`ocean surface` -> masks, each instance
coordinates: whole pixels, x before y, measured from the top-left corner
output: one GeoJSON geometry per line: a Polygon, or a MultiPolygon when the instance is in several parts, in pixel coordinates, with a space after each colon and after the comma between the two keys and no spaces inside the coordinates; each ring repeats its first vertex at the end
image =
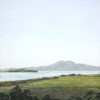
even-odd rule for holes
{"type": "Polygon", "coordinates": [[[76,74],[88,75],[95,74],[100,74],[100,71],[40,71],[38,72],[7,72],[3,73],[5,72],[0,72],[0,81],[10,81],[21,80],[34,79],[46,77],[50,77],[63,75],[76,74]]]}

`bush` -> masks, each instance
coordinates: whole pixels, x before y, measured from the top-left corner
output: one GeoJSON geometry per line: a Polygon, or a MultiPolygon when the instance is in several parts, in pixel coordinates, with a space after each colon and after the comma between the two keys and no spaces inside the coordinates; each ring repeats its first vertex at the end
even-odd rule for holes
{"type": "Polygon", "coordinates": [[[0,93],[0,100],[10,100],[10,99],[9,95],[3,94],[5,93],[0,93]]]}
{"type": "MultiPolygon", "coordinates": [[[[41,100],[36,96],[32,96],[31,91],[28,89],[26,89],[22,91],[22,90],[17,84],[16,87],[13,88],[9,94],[10,95],[8,95],[4,93],[0,93],[0,100],[41,100]]],[[[68,97],[65,99],[63,100],[100,100],[100,92],[89,91],[84,95],[82,96],[84,97],[76,96],[78,97],[74,96],[68,97]]],[[[46,95],[41,99],[44,100],[61,100],[58,98],[53,98],[49,96],[51,95],[48,94],[46,95]]]]}

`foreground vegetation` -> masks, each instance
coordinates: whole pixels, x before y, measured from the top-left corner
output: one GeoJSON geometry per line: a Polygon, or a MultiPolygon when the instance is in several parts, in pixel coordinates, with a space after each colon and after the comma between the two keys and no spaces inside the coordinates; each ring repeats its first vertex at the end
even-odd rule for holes
{"type": "MultiPolygon", "coordinates": [[[[16,87],[20,89],[17,90],[21,90],[23,96],[23,93],[27,93],[25,91],[27,90],[28,95],[32,96],[30,97],[31,99],[26,99],[28,100],[100,100],[100,75],[68,75],[70,76],[65,76],[49,78],[46,78],[34,80],[21,81],[9,82],[0,82],[1,85],[0,89],[0,93],[5,93],[5,95],[7,95],[11,97],[11,91],[15,91],[17,96],[18,92],[15,87],[16,85],[20,85],[16,87]],[[11,84],[9,85],[7,87],[7,84],[11,84]],[[47,98],[49,99],[44,99],[47,98]]],[[[21,100],[19,99],[11,99],[12,100],[21,100]]],[[[21,99],[22,100],[27,100],[25,99],[21,99]]],[[[14,93],[14,97],[16,97],[14,93]]],[[[10,100],[9,98],[8,100],[10,100]]],[[[27,97],[27,94],[26,95],[27,97]]]]}
{"type": "MultiPolygon", "coordinates": [[[[62,100],[60,99],[55,97],[55,98],[50,96],[49,94],[46,95],[41,98],[37,97],[38,96],[33,96],[30,90],[28,89],[23,90],[18,86],[15,87],[10,91],[8,95],[4,93],[0,93],[0,100],[62,100]]],[[[81,96],[73,96],[67,97],[63,100],[100,100],[100,92],[89,91],[89,93],[88,91],[85,95],[81,96]]]]}

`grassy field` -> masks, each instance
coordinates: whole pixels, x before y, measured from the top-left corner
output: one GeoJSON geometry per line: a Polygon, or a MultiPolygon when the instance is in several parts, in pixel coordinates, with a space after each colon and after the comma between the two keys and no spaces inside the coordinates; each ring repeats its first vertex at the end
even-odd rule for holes
{"type": "MultiPolygon", "coordinates": [[[[30,89],[32,93],[32,95],[41,97],[45,95],[45,94],[49,94],[53,97],[65,98],[66,96],[75,95],[79,96],[84,94],[86,92],[90,90],[99,91],[100,91],[100,75],[79,75],[75,76],[62,76],[58,78],[51,78],[47,80],[43,80],[34,82],[31,81],[27,83],[19,84],[19,86],[23,89],[30,89]]],[[[9,92],[14,86],[13,84],[12,86],[0,87],[0,92],[9,92]]]]}

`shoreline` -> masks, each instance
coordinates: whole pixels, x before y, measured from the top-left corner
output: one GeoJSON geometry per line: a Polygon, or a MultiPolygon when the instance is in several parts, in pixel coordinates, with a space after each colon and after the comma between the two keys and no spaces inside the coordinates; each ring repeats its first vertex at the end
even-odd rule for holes
{"type": "Polygon", "coordinates": [[[35,79],[22,80],[10,81],[0,81],[0,87],[4,87],[17,85],[30,83],[33,82],[37,82],[47,80],[53,79],[57,79],[61,77],[68,77],[81,76],[100,76],[100,74],[94,74],[96,75],[93,74],[89,75],[75,74],[70,74],[68,75],[63,75],[50,77],[39,78],[35,79]]]}

